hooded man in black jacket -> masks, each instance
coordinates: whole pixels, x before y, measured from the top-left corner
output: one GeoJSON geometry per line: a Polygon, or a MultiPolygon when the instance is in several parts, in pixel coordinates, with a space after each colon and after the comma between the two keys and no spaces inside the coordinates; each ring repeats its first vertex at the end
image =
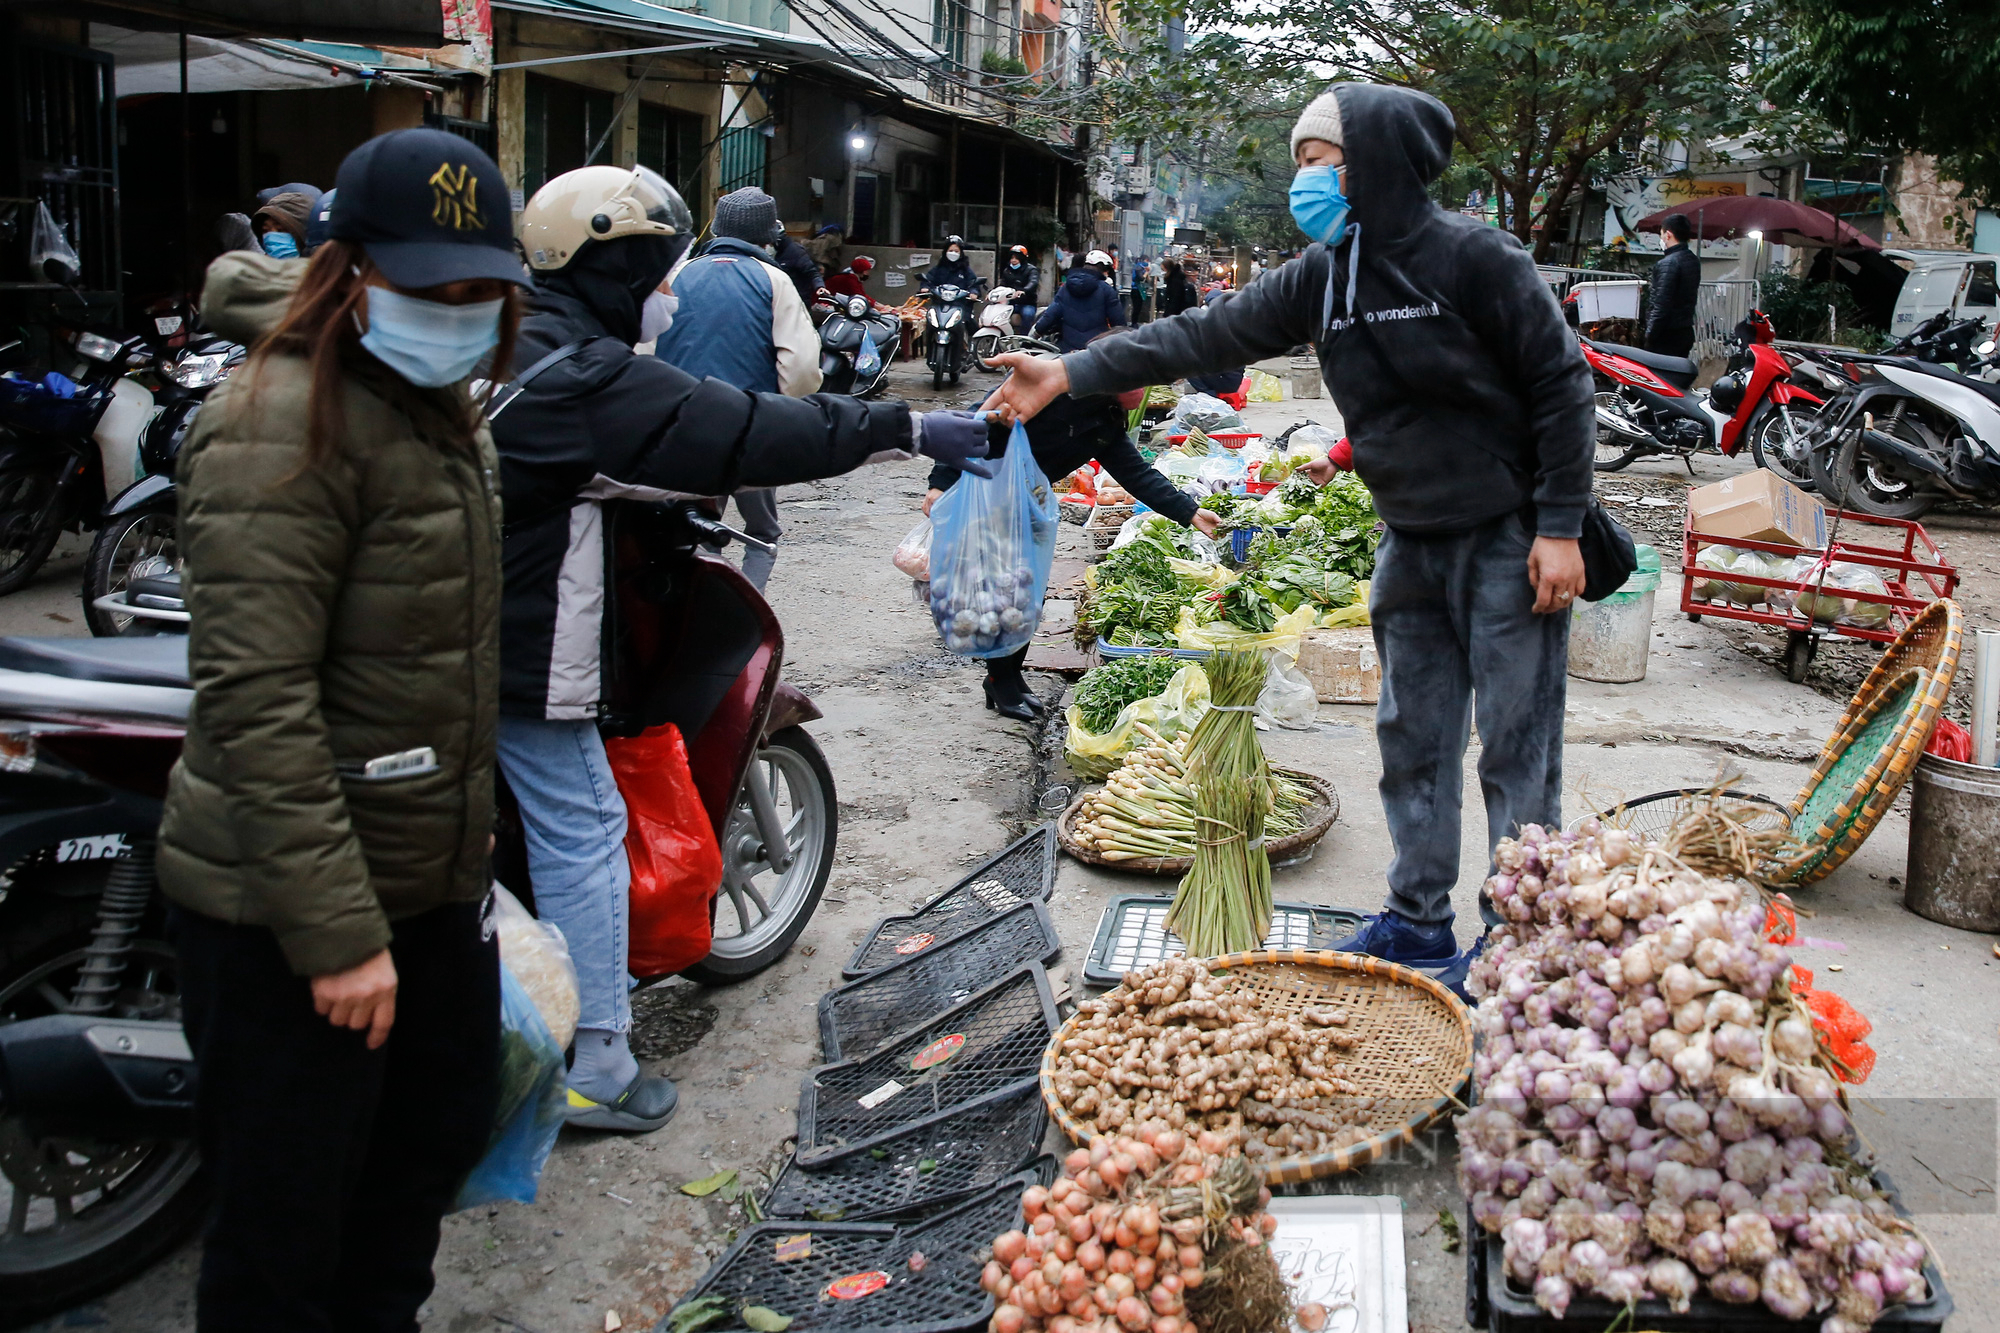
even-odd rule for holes
{"type": "Polygon", "coordinates": [[[563,351],[491,415],[504,506],[499,765],[521,809],[538,912],[562,928],[578,971],[580,1012],[568,1093],[569,1121],[590,1128],[644,1132],[665,1125],[677,1102],[670,1080],[643,1077],[628,1045],[626,816],[597,729],[602,693],[602,621],[610,583],[605,500],[669,501],[841,475],[871,461],[926,456],[978,469],[987,449],[988,426],[967,413],[912,414],[902,402],[866,403],[846,395],[751,393],[632,350],[665,330],[666,301],[657,289],[693,237],[692,219],[678,192],[651,171],[600,166],[569,172],[542,186],[521,216],[521,242],[539,283],[520,327],[513,372],[519,377],[563,351]]]}
{"type": "MultiPolygon", "coordinates": [[[[1245,287],[1235,298],[1044,363],[1013,354],[996,358],[1015,372],[996,394],[997,405],[1026,418],[1057,393],[1098,394],[1258,360],[1311,341],[1351,439],[1354,463],[1386,523],[1369,603],[1383,677],[1376,725],[1383,766],[1381,791],[1394,845],[1387,909],[1339,947],[1414,965],[1458,982],[1470,960],[1454,944],[1452,892],[1458,876],[1461,767],[1476,698],[1489,845],[1527,823],[1558,823],[1569,607],[1585,585],[1578,540],[1591,487],[1594,430],[1591,376],[1545,282],[1513,235],[1437,208],[1425,191],[1451,158],[1454,119],[1440,101],[1407,88],[1339,83],[1310,105],[1294,130],[1293,216],[1314,242],[1304,254],[1245,287]]],[[[1325,482],[1333,465],[1320,459],[1312,475],[1325,482]]]]}

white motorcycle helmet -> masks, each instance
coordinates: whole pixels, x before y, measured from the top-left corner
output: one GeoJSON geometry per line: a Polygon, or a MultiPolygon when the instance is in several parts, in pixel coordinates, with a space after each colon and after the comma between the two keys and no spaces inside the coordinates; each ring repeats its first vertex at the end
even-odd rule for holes
{"type": "Polygon", "coordinates": [[[521,217],[520,240],[531,270],[552,271],[564,268],[586,243],[642,234],[683,239],[681,249],[693,239],[694,225],[690,210],[675,188],[651,169],[590,166],[564,173],[545,184],[530,199],[521,217]]]}

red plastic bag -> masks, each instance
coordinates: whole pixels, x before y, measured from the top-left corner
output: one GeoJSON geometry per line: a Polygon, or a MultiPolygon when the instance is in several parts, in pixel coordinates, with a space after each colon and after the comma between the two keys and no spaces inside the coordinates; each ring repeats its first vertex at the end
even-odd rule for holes
{"type": "Polygon", "coordinates": [[[722,880],[722,856],[707,814],[693,780],[684,742],[676,726],[668,723],[631,738],[608,738],[604,746],[627,810],[628,824],[625,840],[631,870],[628,960],[631,974],[644,978],[669,974],[703,960],[711,950],[712,906],[722,880]]]}
{"type": "Polygon", "coordinates": [[[1972,738],[1970,732],[1949,718],[1940,716],[1931,737],[1925,747],[1927,753],[1946,759],[1964,763],[1972,762],[1972,738]]]}
{"type": "Polygon", "coordinates": [[[1791,988],[1803,1000],[1812,1015],[1814,1025],[1830,1052],[1849,1072],[1833,1071],[1841,1081],[1856,1084],[1864,1083],[1872,1071],[1878,1055],[1863,1041],[1872,1031],[1872,1023],[1843,998],[1832,992],[1814,988],[1812,971],[1796,964],[1791,967],[1791,988]]]}

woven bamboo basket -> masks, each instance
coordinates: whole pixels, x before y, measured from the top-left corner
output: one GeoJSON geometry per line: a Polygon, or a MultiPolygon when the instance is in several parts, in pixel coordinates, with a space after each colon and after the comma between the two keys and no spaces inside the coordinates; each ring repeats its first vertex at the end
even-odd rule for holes
{"type": "MultiPolygon", "coordinates": [[[[1348,1011],[1348,1030],[1364,1039],[1345,1059],[1349,1079],[1361,1087],[1359,1098],[1373,1102],[1362,1125],[1370,1137],[1336,1152],[1283,1158],[1261,1163],[1267,1185],[1294,1184],[1367,1166],[1407,1143],[1462,1103],[1456,1094],[1472,1077],[1473,1039],[1470,1011],[1443,986],[1420,972],[1364,955],[1322,951],[1289,950],[1233,953],[1207,961],[1210,968],[1248,974],[1260,1006],[1278,1014],[1330,1006],[1348,1011]]],[[[1076,1030],[1081,1015],[1072,1015],[1045,1049],[1040,1076],[1041,1092],[1054,1120],[1073,1142],[1084,1143],[1094,1132],[1062,1106],[1053,1079],[1060,1045],[1076,1030]]]]}
{"type": "Polygon", "coordinates": [[[1777,877],[1801,888],[1827,876],[1853,854],[1887,813],[1921,757],[1950,690],[1961,647],[1964,617],[1954,601],[1942,598],[1925,608],[1893,641],[1857,691],[1802,789],[1789,804],[1794,834],[1809,850],[1781,866],[1777,877]]]}
{"type": "MultiPolygon", "coordinates": [[[[1316,800],[1305,812],[1303,827],[1294,834],[1266,841],[1266,853],[1273,863],[1285,861],[1313,846],[1325,836],[1339,816],[1338,793],[1329,781],[1311,773],[1273,765],[1273,770],[1312,790],[1316,800]]],[[[1073,799],[1058,822],[1058,840],[1064,851],[1081,862],[1134,873],[1181,876],[1192,867],[1193,857],[1155,857],[1113,861],[1082,845],[1074,835],[1083,805],[1092,793],[1086,791],[1073,799]]]]}

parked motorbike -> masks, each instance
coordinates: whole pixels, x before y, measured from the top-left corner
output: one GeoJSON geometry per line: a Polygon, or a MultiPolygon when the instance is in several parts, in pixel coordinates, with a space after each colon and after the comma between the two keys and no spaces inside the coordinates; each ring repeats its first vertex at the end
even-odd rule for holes
{"type": "Polygon", "coordinates": [[[104,510],[107,493],[123,489],[138,473],[139,439],[155,410],[153,393],[130,374],[155,362],[159,352],[154,336],[144,335],[119,340],[86,330],[75,335],[70,346],[84,360],[76,378],[53,372],[35,378],[21,372],[26,350],[16,341],[0,348],[0,441],[0,596],[20,589],[41,569],[64,531],[96,528],[104,510]]]}
{"type": "Polygon", "coordinates": [[[1748,442],[1757,464],[1769,467],[1771,458],[1792,458],[1788,450],[1801,450],[1810,423],[1825,401],[1793,382],[1789,363],[1775,348],[1772,327],[1762,312],[1753,310],[1737,330],[1727,370],[1699,397],[1691,388],[1699,370],[1691,360],[1578,337],[1585,356],[1601,388],[1595,399],[1599,431],[1595,468],[1602,473],[1620,470],[1641,457],[1662,454],[1690,459],[1695,452],[1710,451],[1733,457],[1748,442]]]}
{"type": "Polygon", "coordinates": [[[820,316],[822,391],[865,398],[877,392],[886,381],[889,367],[901,346],[901,319],[892,311],[876,311],[868,298],[861,296],[837,296],[823,292],[812,313],[820,316]]]}
{"type": "Polygon", "coordinates": [[[139,443],[139,460],[145,475],[111,499],[99,524],[84,572],[83,603],[86,622],[94,636],[114,636],[185,632],[188,619],[180,593],[174,467],[182,444],[207,396],[244,361],[248,349],[217,336],[198,334],[167,373],[158,397],[160,408],[149,423],[139,443]]]}
{"type": "Polygon", "coordinates": [[[1838,506],[1881,517],[1916,520],[1941,501],[1954,500],[1987,505],[2000,504],[2000,386],[1982,377],[2000,368],[2000,351],[1990,339],[1968,353],[1967,375],[1914,357],[1858,356],[1851,362],[1858,381],[1828,409],[1824,427],[1815,433],[1806,455],[1820,493],[1838,506]]]}
{"type": "Polygon", "coordinates": [[[958,384],[961,374],[973,364],[971,343],[972,305],[975,293],[952,284],[942,284],[929,293],[930,299],[926,312],[924,337],[926,363],[933,375],[933,390],[941,389],[947,374],[953,384],[958,384]]]}
{"type": "Polygon", "coordinates": [[[986,303],[980,313],[977,330],[973,334],[973,359],[982,363],[1003,351],[1010,350],[1009,341],[1017,336],[1013,327],[1016,306],[1023,295],[1016,288],[996,287],[987,294],[986,303]]]}
{"type": "MultiPolygon", "coordinates": [[[[0,1214],[0,1309],[11,1323],[66,1309],[131,1278],[190,1234],[202,1215],[204,1186],[190,1121],[196,1071],[180,1023],[176,957],[166,942],[154,871],[155,838],[169,771],[179,753],[191,698],[184,636],[88,639],[0,638],[0,863],[8,876],[0,907],[0,1214]]],[[[740,537],[691,504],[622,507],[616,527],[607,728],[621,735],[673,721],[685,736],[694,780],[724,855],[711,954],[683,974],[709,986],[741,980],[772,964],[788,950],[815,911],[831,870],[838,824],[834,779],[804,724],[822,716],[809,699],[779,679],[784,635],[768,604],[732,565],[700,552],[698,543],[740,537]]],[[[503,796],[494,857],[497,876],[526,903],[534,902],[520,822],[503,796]]]]}

